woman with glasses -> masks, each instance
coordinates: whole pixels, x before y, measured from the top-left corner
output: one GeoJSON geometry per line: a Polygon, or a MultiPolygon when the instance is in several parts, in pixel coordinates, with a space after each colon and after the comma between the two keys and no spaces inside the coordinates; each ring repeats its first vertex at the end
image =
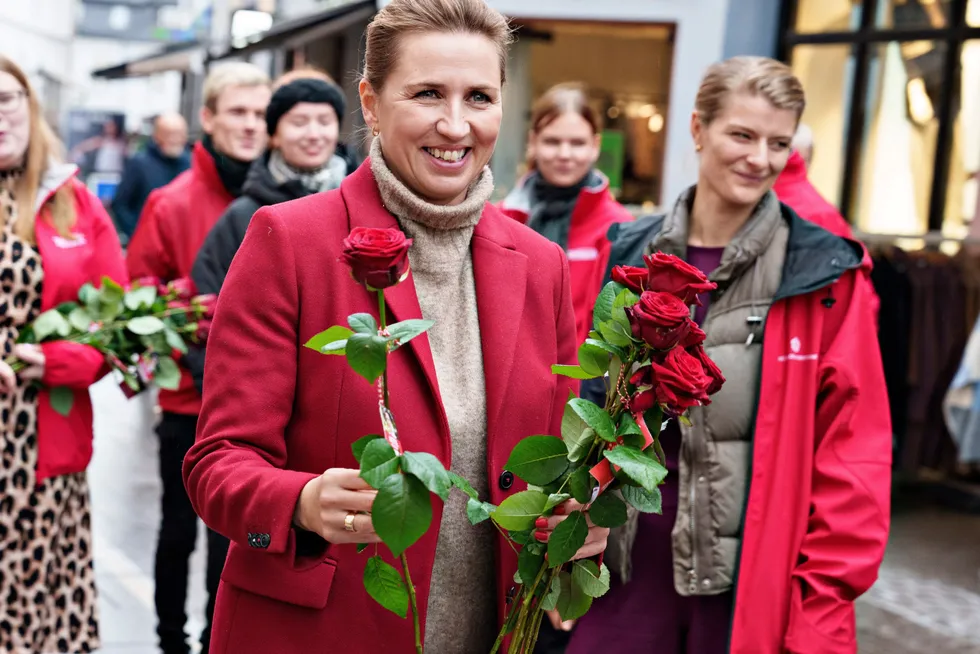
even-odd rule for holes
{"type": "Polygon", "coordinates": [[[41,107],[20,67],[0,54],[0,344],[3,358],[0,362],[0,607],[0,652],[90,652],[99,647],[88,486],[85,471],[92,454],[92,409],[88,388],[107,372],[102,355],[92,347],[63,341],[32,345],[16,343],[20,335],[41,313],[75,298],[84,283],[98,284],[104,275],[125,284],[125,264],[114,226],[99,201],[75,178],[76,166],[59,163],[60,144],[43,117],[41,107]],[[67,387],[74,399],[68,415],[61,415],[52,407],[50,390],[67,387]],[[10,364],[14,357],[28,366],[15,373],[10,364]]]}

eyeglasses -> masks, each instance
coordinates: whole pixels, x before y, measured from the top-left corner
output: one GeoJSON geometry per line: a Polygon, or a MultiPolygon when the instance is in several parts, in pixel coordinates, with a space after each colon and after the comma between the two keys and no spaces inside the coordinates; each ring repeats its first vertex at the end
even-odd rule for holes
{"type": "Polygon", "coordinates": [[[12,114],[20,108],[23,100],[26,96],[26,92],[23,90],[15,90],[17,91],[0,92],[0,113],[5,114],[12,114]]]}

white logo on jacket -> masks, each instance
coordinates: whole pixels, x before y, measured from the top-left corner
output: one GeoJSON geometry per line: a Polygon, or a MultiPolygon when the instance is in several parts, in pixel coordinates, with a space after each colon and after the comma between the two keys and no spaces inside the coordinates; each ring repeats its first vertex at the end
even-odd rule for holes
{"type": "Polygon", "coordinates": [[[800,354],[802,347],[802,343],[799,337],[793,336],[790,341],[790,349],[791,353],[787,355],[782,355],[778,357],[778,362],[795,361],[814,361],[818,360],[819,356],[818,354],[800,354]]]}
{"type": "Polygon", "coordinates": [[[80,247],[87,245],[87,241],[84,235],[85,234],[73,232],[71,235],[72,239],[65,238],[59,235],[54,235],[52,239],[56,246],[63,249],[68,249],[80,247]]]}

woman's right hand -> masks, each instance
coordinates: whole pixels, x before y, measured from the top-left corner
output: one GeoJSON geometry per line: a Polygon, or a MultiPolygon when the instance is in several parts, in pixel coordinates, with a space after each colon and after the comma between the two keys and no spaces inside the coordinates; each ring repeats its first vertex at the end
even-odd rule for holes
{"type": "Polygon", "coordinates": [[[11,367],[11,366],[2,360],[0,360],[0,393],[6,394],[12,391],[16,385],[16,374],[11,367]]]}
{"type": "Polygon", "coordinates": [[[331,544],[382,542],[374,530],[369,513],[377,492],[358,476],[360,471],[353,469],[331,468],[318,477],[311,480],[304,486],[294,511],[293,522],[296,526],[319,535],[331,544]],[[345,530],[345,521],[349,513],[355,513],[353,523],[354,531],[345,530]]]}

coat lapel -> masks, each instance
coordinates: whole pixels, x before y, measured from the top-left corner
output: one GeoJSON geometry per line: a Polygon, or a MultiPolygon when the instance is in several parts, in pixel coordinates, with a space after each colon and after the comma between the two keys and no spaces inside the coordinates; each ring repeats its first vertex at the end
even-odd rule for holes
{"type": "Polygon", "coordinates": [[[488,432],[493,434],[497,419],[502,409],[512,369],[525,302],[528,261],[526,255],[516,250],[505,221],[510,220],[488,208],[475,229],[472,245],[473,265],[486,385],[488,432]]]}

